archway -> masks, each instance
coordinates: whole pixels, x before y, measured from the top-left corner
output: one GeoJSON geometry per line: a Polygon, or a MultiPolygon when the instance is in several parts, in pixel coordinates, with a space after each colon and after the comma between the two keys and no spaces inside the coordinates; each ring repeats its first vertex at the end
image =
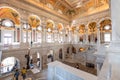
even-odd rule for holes
{"type": "Polygon", "coordinates": [[[57,27],[58,35],[59,35],[58,40],[60,42],[64,42],[63,38],[64,40],[63,31],[64,28],[62,23],[58,23],[57,27]]]}
{"type": "Polygon", "coordinates": [[[53,62],[54,58],[54,55],[53,50],[49,50],[49,53],[47,55],[47,61],[48,63],[53,62]]]}
{"type": "Polygon", "coordinates": [[[30,53],[32,52],[29,50],[28,49],[28,54],[25,55],[25,58],[27,59],[26,63],[27,62],[26,66],[27,64],[27,69],[40,69],[41,71],[42,67],[42,58],[39,52],[38,51],[30,53]]]}
{"type": "Polygon", "coordinates": [[[53,36],[53,32],[55,25],[53,21],[51,20],[47,20],[46,28],[47,32],[46,37],[47,42],[50,43],[54,41],[53,36]]]}
{"type": "MultiPolygon", "coordinates": [[[[27,42],[31,42],[31,46],[32,44],[32,43],[37,41],[42,39],[38,39],[41,38],[41,34],[42,34],[40,29],[42,28],[40,26],[41,22],[40,18],[36,15],[30,15],[28,18],[28,24],[31,26],[26,30],[30,31],[28,33],[28,39],[29,41],[27,42]],[[36,33],[37,31],[37,35],[36,33]]],[[[40,40],[39,42],[41,42],[40,40]]]]}
{"type": "Polygon", "coordinates": [[[82,42],[84,41],[85,37],[85,25],[83,24],[79,26],[79,32],[80,36],[79,41],[82,42]]]}
{"type": "Polygon", "coordinates": [[[18,12],[14,9],[10,7],[0,7],[0,25],[1,23],[0,28],[0,32],[1,36],[0,37],[0,42],[6,45],[7,43],[7,45],[11,44],[15,42],[20,42],[20,16],[18,12]]]}
{"type": "Polygon", "coordinates": [[[95,43],[95,39],[97,38],[97,26],[96,22],[91,22],[90,24],[89,22],[88,28],[88,32],[89,36],[88,40],[89,38],[89,42],[94,43],[95,43]]]}
{"type": "Polygon", "coordinates": [[[76,54],[76,49],[73,45],[72,47],[72,53],[75,54],[76,54]]]}
{"type": "Polygon", "coordinates": [[[59,49],[59,59],[62,60],[63,58],[63,53],[62,49],[63,48],[59,49]]]}
{"type": "Polygon", "coordinates": [[[106,19],[100,22],[100,35],[101,43],[109,43],[111,40],[111,32],[112,34],[111,28],[112,30],[111,24],[111,20],[110,19],[106,19]]]}
{"type": "Polygon", "coordinates": [[[20,69],[20,62],[17,58],[13,57],[8,57],[4,59],[1,63],[0,68],[1,74],[7,73],[15,70],[16,69],[20,69]]]}

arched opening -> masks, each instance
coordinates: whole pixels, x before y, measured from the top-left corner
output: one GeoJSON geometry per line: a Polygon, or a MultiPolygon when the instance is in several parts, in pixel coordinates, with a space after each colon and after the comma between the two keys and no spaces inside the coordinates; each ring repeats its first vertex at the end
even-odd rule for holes
{"type": "Polygon", "coordinates": [[[17,58],[13,57],[8,57],[6,58],[2,61],[0,66],[1,68],[0,67],[1,74],[7,73],[13,71],[17,69],[20,69],[20,62],[17,58]]]}
{"type": "Polygon", "coordinates": [[[43,69],[42,68],[42,61],[41,56],[39,52],[37,52],[37,66],[36,64],[37,68],[43,69]]]}
{"type": "Polygon", "coordinates": [[[67,50],[67,54],[71,53],[70,52],[70,47],[68,47],[67,50]]]}
{"type": "Polygon", "coordinates": [[[20,16],[18,12],[14,9],[10,7],[0,7],[0,34],[1,34],[0,38],[0,42],[6,46],[6,45],[10,45],[16,43],[16,42],[20,42],[20,16]]]}
{"type": "Polygon", "coordinates": [[[59,34],[58,41],[61,43],[65,41],[62,39],[64,39],[63,35],[64,37],[63,30],[64,28],[62,23],[60,23],[57,25],[57,29],[59,34]]]}
{"type": "Polygon", "coordinates": [[[72,53],[75,54],[76,54],[76,49],[73,45],[72,47],[72,53]]]}
{"type": "Polygon", "coordinates": [[[78,38],[77,30],[77,26],[72,26],[71,29],[72,35],[73,41],[72,39],[73,43],[77,43],[79,39],[78,38]]]}
{"type": "Polygon", "coordinates": [[[28,54],[25,55],[25,57],[27,61],[26,60],[27,64],[26,62],[27,69],[37,69],[41,70],[42,68],[42,59],[40,53],[38,51],[32,54],[31,53],[29,49],[28,54]]]}
{"type": "Polygon", "coordinates": [[[41,40],[42,36],[41,38],[42,34],[42,32],[41,34],[42,29],[40,25],[41,22],[39,17],[35,15],[30,15],[28,18],[28,23],[30,26],[30,28],[28,28],[28,42],[31,42],[31,46],[33,42],[41,42],[42,38],[41,40]]]}
{"type": "Polygon", "coordinates": [[[85,37],[85,25],[83,24],[79,26],[79,37],[80,35],[79,41],[82,42],[84,41],[85,37]]]}
{"type": "Polygon", "coordinates": [[[50,50],[48,54],[47,55],[47,62],[49,63],[54,61],[54,55],[53,50],[50,50]]]}
{"type": "Polygon", "coordinates": [[[88,29],[89,38],[88,39],[90,43],[95,43],[95,42],[97,38],[97,26],[96,22],[91,22],[90,24],[89,22],[88,29]]]}
{"type": "Polygon", "coordinates": [[[46,26],[47,31],[46,38],[47,42],[49,43],[54,42],[53,35],[53,31],[55,26],[53,21],[52,20],[48,20],[46,26]]]}
{"type": "Polygon", "coordinates": [[[59,51],[59,59],[62,60],[63,58],[63,54],[62,47],[59,51]]]}
{"type": "Polygon", "coordinates": [[[100,22],[100,35],[101,43],[109,43],[111,40],[112,33],[111,28],[112,30],[111,24],[111,20],[110,19],[106,19],[100,22]]]}

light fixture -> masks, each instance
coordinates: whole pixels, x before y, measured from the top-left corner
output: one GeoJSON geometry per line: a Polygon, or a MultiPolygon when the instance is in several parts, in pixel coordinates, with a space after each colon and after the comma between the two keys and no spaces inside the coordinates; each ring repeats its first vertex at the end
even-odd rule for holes
{"type": "Polygon", "coordinates": [[[5,20],[2,22],[4,26],[9,27],[13,26],[13,22],[10,20],[6,20],[8,19],[5,20]]]}
{"type": "Polygon", "coordinates": [[[109,24],[108,26],[107,24],[104,28],[105,30],[109,30],[110,28],[109,24]]]}
{"type": "Polygon", "coordinates": [[[51,32],[51,30],[52,29],[48,28],[48,32],[51,32]]]}
{"type": "Polygon", "coordinates": [[[39,26],[37,29],[40,31],[43,29],[39,26]]]}

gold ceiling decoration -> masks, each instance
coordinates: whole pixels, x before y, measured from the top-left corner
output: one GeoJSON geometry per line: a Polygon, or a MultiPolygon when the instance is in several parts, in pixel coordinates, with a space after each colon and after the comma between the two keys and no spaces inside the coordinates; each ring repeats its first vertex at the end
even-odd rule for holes
{"type": "Polygon", "coordinates": [[[109,9],[109,0],[24,0],[29,3],[33,3],[33,5],[35,1],[36,5],[36,6],[41,5],[43,5],[47,7],[46,4],[51,4],[53,8],[52,12],[54,10],[56,12],[59,10],[61,10],[64,15],[68,17],[73,17],[74,15],[74,17],[78,15],[80,15],[80,17],[86,16],[96,13],[109,9]]]}
{"type": "Polygon", "coordinates": [[[76,31],[76,26],[72,26],[71,29],[74,34],[75,29],[76,31]]]}
{"type": "Polygon", "coordinates": [[[111,20],[109,19],[105,19],[107,20],[103,20],[100,24],[100,26],[101,28],[107,25],[110,25],[111,27],[111,20]]]}
{"type": "Polygon", "coordinates": [[[59,31],[63,30],[63,26],[60,22],[57,27],[58,31],[59,31]]]}
{"type": "Polygon", "coordinates": [[[38,17],[35,15],[31,15],[30,17],[29,15],[28,22],[30,25],[30,27],[35,28],[36,28],[40,25],[40,21],[39,17],[38,17]]]}
{"type": "Polygon", "coordinates": [[[111,21],[110,19],[106,19],[106,20],[101,21],[100,25],[100,29],[102,30],[106,30],[103,28],[107,25],[109,25],[111,30],[111,21]]]}
{"type": "Polygon", "coordinates": [[[8,19],[12,20],[15,24],[16,25],[20,25],[20,17],[18,13],[18,12],[11,8],[7,7],[4,7],[0,8],[0,18],[3,19],[8,19]]]}
{"type": "Polygon", "coordinates": [[[85,33],[85,25],[83,24],[79,26],[79,33],[85,33]]]}
{"type": "Polygon", "coordinates": [[[96,22],[91,22],[89,25],[89,32],[95,32],[97,30],[97,26],[96,22]]]}
{"type": "Polygon", "coordinates": [[[46,25],[46,29],[50,29],[52,31],[54,28],[54,24],[52,20],[48,20],[46,25]]]}

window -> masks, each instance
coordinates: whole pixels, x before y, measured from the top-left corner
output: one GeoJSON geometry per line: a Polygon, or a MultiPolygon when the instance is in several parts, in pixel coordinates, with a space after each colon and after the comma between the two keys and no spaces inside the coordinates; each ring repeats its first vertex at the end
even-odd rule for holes
{"type": "Polygon", "coordinates": [[[104,41],[106,42],[110,42],[111,37],[110,39],[111,36],[110,33],[105,33],[104,36],[104,41]]]}
{"type": "Polygon", "coordinates": [[[1,66],[0,71],[2,74],[5,73],[13,71],[16,67],[17,68],[19,69],[20,67],[19,60],[14,57],[9,57],[5,58],[1,63],[1,66]]]}
{"type": "Polygon", "coordinates": [[[5,34],[4,35],[4,44],[11,44],[12,42],[12,34],[7,33],[5,34]]]}
{"type": "Polygon", "coordinates": [[[26,31],[24,31],[23,35],[23,39],[25,43],[26,41],[26,31]]]}
{"type": "Polygon", "coordinates": [[[47,42],[50,43],[52,42],[52,34],[51,33],[47,33],[47,42]]]}
{"type": "Polygon", "coordinates": [[[12,21],[7,19],[6,19],[2,21],[2,25],[8,27],[13,27],[14,25],[12,21]]]}
{"type": "Polygon", "coordinates": [[[42,34],[43,33],[39,32],[37,34],[37,42],[40,42],[41,44],[42,40],[42,34]]]}

